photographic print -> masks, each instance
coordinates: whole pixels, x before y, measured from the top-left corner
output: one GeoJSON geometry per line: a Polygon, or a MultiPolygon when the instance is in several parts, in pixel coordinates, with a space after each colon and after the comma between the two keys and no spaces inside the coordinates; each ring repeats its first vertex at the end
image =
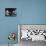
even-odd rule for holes
{"type": "Polygon", "coordinates": [[[16,8],[5,8],[5,16],[16,16],[16,8]]]}
{"type": "Polygon", "coordinates": [[[18,33],[20,33],[18,36],[19,38],[20,46],[22,45],[22,46],[26,45],[31,46],[31,45],[33,42],[37,42],[37,43],[41,41],[42,42],[46,41],[46,25],[41,25],[43,24],[39,25],[37,25],[31,24],[33,25],[29,24],[22,24],[18,25],[18,33]],[[21,37],[19,37],[19,36],[20,36],[21,37]]]}

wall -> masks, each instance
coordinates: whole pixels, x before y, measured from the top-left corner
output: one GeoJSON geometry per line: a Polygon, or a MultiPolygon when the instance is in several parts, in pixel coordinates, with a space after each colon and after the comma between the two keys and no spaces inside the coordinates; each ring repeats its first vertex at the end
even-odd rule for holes
{"type": "Polygon", "coordinates": [[[17,28],[17,24],[46,24],[46,0],[0,0],[0,44],[4,44],[9,42],[8,41],[7,37],[9,33],[9,32],[13,31],[11,32],[18,32],[17,28]],[[5,17],[5,8],[10,8],[8,7],[12,7],[15,8],[13,7],[17,8],[17,16],[15,17],[5,17]]]}

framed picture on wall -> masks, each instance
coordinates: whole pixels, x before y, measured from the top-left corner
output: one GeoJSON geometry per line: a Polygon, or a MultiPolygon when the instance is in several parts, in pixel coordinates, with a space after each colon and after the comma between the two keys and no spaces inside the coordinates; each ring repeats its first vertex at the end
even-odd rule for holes
{"type": "Polygon", "coordinates": [[[16,16],[16,8],[5,8],[5,16],[16,16]]]}

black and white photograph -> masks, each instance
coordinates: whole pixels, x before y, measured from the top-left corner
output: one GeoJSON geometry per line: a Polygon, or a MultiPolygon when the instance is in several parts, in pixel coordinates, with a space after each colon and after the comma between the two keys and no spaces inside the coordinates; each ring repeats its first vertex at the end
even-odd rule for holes
{"type": "Polygon", "coordinates": [[[16,16],[16,8],[5,8],[5,16],[16,16]]]}

